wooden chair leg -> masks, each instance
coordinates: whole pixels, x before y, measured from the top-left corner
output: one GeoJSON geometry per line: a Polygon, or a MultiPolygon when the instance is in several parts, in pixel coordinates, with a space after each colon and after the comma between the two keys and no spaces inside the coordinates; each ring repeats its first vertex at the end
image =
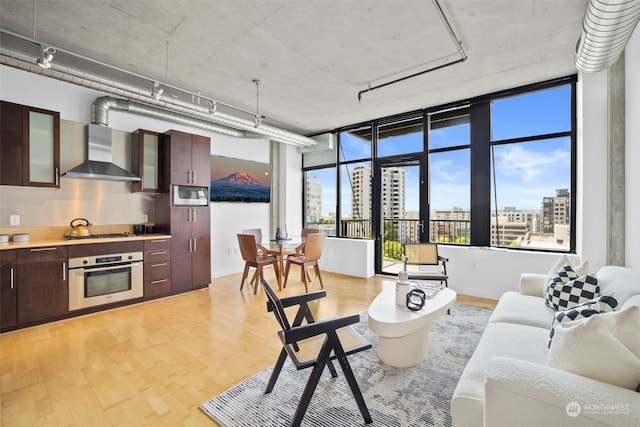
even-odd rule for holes
{"type": "Polygon", "coordinates": [[[321,288],[324,289],[323,283],[319,267],[317,263],[315,263],[314,266],[314,268],[316,275],[318,278],[320,282],[321,288]]]}
{"type": "Polygon", "coordinates": [[[305,287],[305,292],[308,293],[308,287],[307,276],[306,271],[305,264],[301,264],[302,274],[303,280],[305,287]]]}
{"type": "Polygon", "coordinates": [[[246,279],[248,275],[249,265],[247,264],[245,264],[245,266],[243,274],[241,281],[240,291],[241,290],[242,290],[246,279]]]}
{"type": "Polygon", "coordinates": [[[257,292],[260,281],[263,277],[263,270],[261,265],[259,265],[256,267],[257,271],[256,269],[257,280],[255,281],[254,290],[254,295],[258,293],[257,292]]]}
{"type": "Polygon", "coordinates": [[[287,280],[288,282],[288,277],[290,269],[291,262],[287,262],[285,268],[285,275],[284,273],[285,279],[283,287],[286,288],[287,280]]]}
{"type": "Polygon", "coordinates": [[[325,365],[328,360],[329,354],[325,354],[321,351],[316,364],[313,368],[304,390],[301,398],[296,410],[291,426],[295,427],[299,427],[301,423],[320,378],[325,365]]]}
{"type": "Polygon", "coordinates": [[[342,354],[338,358],[339,362],[341,366],[346,379],[351,389],[353,395],[356,401],[366,425],[372,423],[372,419],[365,402],[352,370],[346,356],[342,349],[342,354]]]}
{"type": "Polygon", "coordinates": [[[278,285],[278,288],[280,292],[282,289],[281,279],[280,268],[278,265],[278,262],[276,262],[272,265],[274,265],[274,268],[278,285]]]}

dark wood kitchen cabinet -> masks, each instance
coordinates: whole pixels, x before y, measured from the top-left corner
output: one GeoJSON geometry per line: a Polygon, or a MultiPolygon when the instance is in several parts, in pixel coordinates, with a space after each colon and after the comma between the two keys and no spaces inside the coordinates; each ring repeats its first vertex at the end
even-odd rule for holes
{"type": "Polygon", "coordinates": [[[167,238],[158,238],[160,239],[146,240],[144,243],[144,295],[145,299],[150,299],[170,294],[172,290],[171,285],[171,239],[167,238]]]}
{"type": "Polygon", "coordinates": [[[170,196],[166,194],[160,194],[155,197],[155,222],[159,233],[171,234],[171,287],[173,293],[181,292],[208,286],[211,280],[210,239],[210,214],[209,207],[178,207],[170,206],[170,196]]]}
{"type": "Polygon", "coordinates": [[[68,311],[68,301],[67,249],[65,245],[55,247],[42,247],[17,250],[16,265],[17,307],[17,324],[23,324],[66,315],[68,311]]]}
{"type": "Polygon", "coordinates": [[[169,192],[169,185],[181,185],[204,186],[209,187],[210,183],[210,138],[202,136],[174,130],[170,130],[164,134],[162,139],[163,151],[162,183],[164,192],[169,192]]]}
{"type": "Polygon", "coordinates": [[[16,265],[16,250],[2,250],[0,253],[0,330],[13,327],[17,325],[17,290],[15,269],[16,265]]]}
{"type": "Polygon", "coordinates": [[[161,134],[156,132],[139,129],[132,133],[131,137],[132,157],[132,172],[141,178],[141,181],[131,182],[131,192],[140,192],[157,193],[161,191],[162,187],[161,179],[163,175],[161,171],[163,162],[161,144],[161,134]]]}
{"type": "Polygon", "coordinates": [[[1,101],[0,106],[0,185],[31,186],[59,188],[60,146],[60,114],[57,112],[1,101]]]}

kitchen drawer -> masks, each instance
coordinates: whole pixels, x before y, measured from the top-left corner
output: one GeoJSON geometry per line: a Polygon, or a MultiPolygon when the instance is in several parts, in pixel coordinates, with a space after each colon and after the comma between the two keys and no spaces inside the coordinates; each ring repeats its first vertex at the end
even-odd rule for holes
{"type": "Polygon", "coordinates": [[[170,277],[160,279],[150,280],[145,279],[144,284],[144,297],[147,299],[167,295],[171,293],[171,281],[170,277]]]}
{"type": "Polygon", "coordinates": [[[90,256],[134,252],[143,251],[143,241],[137,240],[135,241],[102,243],[86,244],[76,244],[70,245],[68,250],[69,258],[73,258],[90,256]]]}
{"type": "Polygon", "coordinates": [[[160,262],[148,263],[145,262],[144,267],[144,280],[155,280],[161,278],[167,278],[171,276],[170,261],[158,261],[160,262]]]}
{"type": "Polygon", "coordinates": [[[163,249],[170,249],[170,245],[171,241],[169,238],[157,238],[159,239],[145,240],[144,243],[144,249],[145,251],[149,251],[163,249]]]}
{"type": "Polygon", "coordinates": [[[17,264],[22,264],[63,260],[67,259],[67,246],[52,246],[50,247],[44,247],[17,249],[17,264]]]}
{"type": "Polygon", "coordinates": [[[145,264],[149,263],[153,263],[161,261],[165,261],[169,262],[171,257],[171,251],[168,249],[157,249],[155,250],[149,250],[144,252],[144,260],[145,264]]]}

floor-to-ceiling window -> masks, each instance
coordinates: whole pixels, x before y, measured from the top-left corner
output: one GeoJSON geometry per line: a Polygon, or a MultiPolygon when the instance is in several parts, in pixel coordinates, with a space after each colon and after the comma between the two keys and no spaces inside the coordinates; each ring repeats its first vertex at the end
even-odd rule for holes
{"type": "MultiPolygon", "coordinates": [[[[332,234],[343,237],[377,239],[378,260],[393,257],[391,249],[410,241],[433,241],[443,244],[504,247],[511,248],[571,252],[575,245],[575,75],[419,111],[334,130],[338,146],[329,152],[305,154],[303,161],[307,193],[314,178],[322,192],[321,202],[314,204],[312,194],[306,194],[305,215],[308,227],[322,222],[332,224],[332,234]],[[390,243],[395,235],[397,243],[390,243]]],[[[377,263],[377,270],[381,271],[383,263],[377,263]]]]}

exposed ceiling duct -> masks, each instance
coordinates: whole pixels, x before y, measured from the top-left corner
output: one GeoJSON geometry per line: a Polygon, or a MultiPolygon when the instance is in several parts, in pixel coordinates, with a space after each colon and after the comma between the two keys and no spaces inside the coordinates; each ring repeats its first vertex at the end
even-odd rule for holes
{"type": "MultiPolygon", "coordinates": [[[[168,84],[161,84],[152,79],[132,73],[56,47],[56,61],[47,69],[35,64],[42,58],[28,52],[37,48],[40,55],[42,43],[1,29],[2,46],[0,46],[0,64],[49,77],[95,90],[123,97],[133,102],[119,110],[177,123],[185,124],[215,132],[238,137],[253,135],[265,136],[275,141],[300,147],[308,147],[318,144],[313,139],[265,124],[256,125],[253,117],[249,120],[222,111],[216,105],[221,104],[228,110],[234,110],[253,115],[253,113],[168,84]],[[22,50],[6,47],[9,36],[15,38],[18,44],[26,45],[22,50]],[[193,102],[182,101],[176,96],[168,96],[170,92],[189,96],[193,102]],[[90,64],[93,68],[91,72],[76,65],[80,63],[90,64]],[[164,98],[158,95],[158,86],[166,87],[164,98]],[[111,77],[104,77],[99,74],[100,68],[110,73],[111,77]],[[121,76],[122,80],[112,77],[121,76]],[[137,86],[130,82],[137,82],[137,86]]],[[[109,102],[103,105],[106,109],[125,105],[111,97],[109,102]]],[[[108,115],[103,113],[101,125],[107,126],[108,115]]]]}
{"type": "Polygon", "coordinates": [[[575,61],[577,69],[584,72],[595,72],[603,70],[615,63],[618,58],[624,50],[640,19],[640,0],[589,0],[583,21],[581,36],[577,44],[575,61]]]}

